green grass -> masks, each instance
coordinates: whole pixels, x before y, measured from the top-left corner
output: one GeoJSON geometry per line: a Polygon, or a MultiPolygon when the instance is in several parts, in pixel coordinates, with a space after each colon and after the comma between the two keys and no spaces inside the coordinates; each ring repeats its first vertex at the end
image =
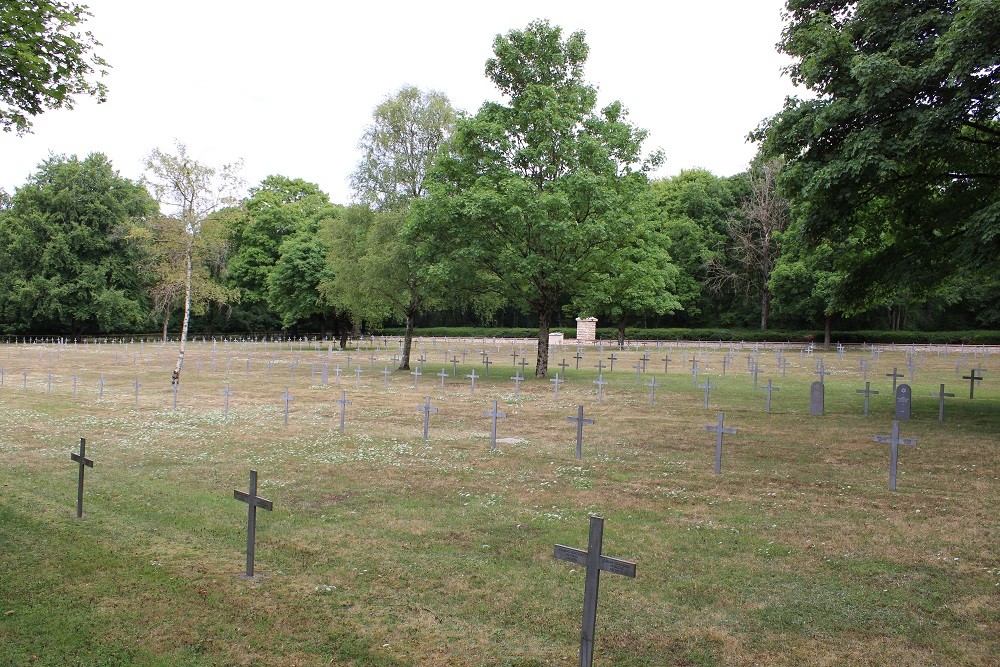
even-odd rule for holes
{"type": "Polygon", "coordinates": [[[589,348],[579,370],[571,369],[556,401],[549,381],[527,381],[514,401],[509,360],[469,395],[468,364],[441,390],[436,374],[448,345],[479,359],[474,344],[438,341],[415,392],[412,374],[395,372],[388,391],[366,363],[360,390],[351,376],[346,434],[337,434],[339,387],[311,383],[309,363],[327,360],[324,351],[235,346],[230,419],[222,418],[225,347],[219,344],[216,373],[211,373],[211,345],[192,346],[176,413],[171,410],[170,350],[148,345],[124,366],[115,347],[0,347],[6,378],[0,401],[0,665],[470,665],[519,667],[576,664],[583,585],[582,568],[551,558],[554,542],[585,547],[588,513],[606,516],[604,552],[638,562],[638,578],[602,577],[595,658],[601,665],[991,665],[1000,649],[997,450],[1000,400],[994,358],[967,357],[989,369],[973,401],[953,370],[957,354],[922,353],[913,388],[913,419],[902,428],[919,446],[901,449],[898,493],[887,491],[888,447],[871,439],[891,430],[892,408],[886,371],[906,365],[903,352],[886,351],[869,377],[876,390],[869,419],[861,414],[859,352],[827,353],[827,416],[808,416],[808,395],[815,360],[790,352],[788,375],[782,378],[770,352],[762,355],[761,383],[774,380],[773,414],[763,414],[764,394],[752,386],[740,351],[724,377],[718,348],[704,349],[714,388],[707,411],[682,359],[694,349],[671,348],[671,372],[664,375],[661,351],[648,368],[661,384],[653,408],[634,371],[636,350],[623,354],[600,405],[596,401],[597,351],[589,348]],[[245,489],[251,466],[260,472],[260,493],[274,502],[275,512],[258,512],[257,581],[243,582],[246,506],[233,500],[232,488],[245,489]],[[75,520],[76,469],[68,456],[83,436],[96,466],[87,472],[85,519],[75,520]],[[739,433],[727,437],[722,476],[712,475],[713,435],[702,431],[720,409],[739,433]],[[498,436],[522,439],[489,452],[487,410],[494,399],[508,412],[498,436]],[[575,428],[566,422],[580,403],[597,424],[585,428],[583,461],[574,459],[575,428]],[[417,406],[427,394],[438,408],[425,446],[417,406]],[[941,381],[954,393],[939,423],[934,392],[941,381]],[[287,429],[278,397],[287,384],[295,398],[287,429]],[[131,384],[138,373],[144,390],[136,407],[131,384]],[[108,379],[104,400],[97,399],[97,377],[108,379]],[[69,391],[73,374],[81,377],[76,398],[69,391]],[[265,361],[274,353],[275,363],[269,384],[265,361]],[[45,392],[48,371],[56,378],[51,395],[45,392]],[[21,370],[29,370],[28,389],[21,389],[21,370]]]}

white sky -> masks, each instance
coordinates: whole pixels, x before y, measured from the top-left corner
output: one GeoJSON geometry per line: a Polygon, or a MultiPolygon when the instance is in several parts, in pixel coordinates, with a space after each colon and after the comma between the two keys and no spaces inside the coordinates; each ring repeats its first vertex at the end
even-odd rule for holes
{"type": "Polygon", "coordinates": [[[172,152],[175,138],[185,143],[194,159],[213,166],[244,159],[243,177],[251,187],[272,173],[317,182],[337,203],[349,202],[348,177],[360,155],[356,145],[378,102],[405,84],[443,91],[457,108],[473,112],[496,92],[483,73],[494,36],[545,17],[568,33],[583,29],[591,49],[585,77],[599,89],[599,106],[619,98],[630,111],[633,122],[651,131],[646,148],[664,148],[668,160],[657,175],[666,176],[697,166],[725,176],[745,170],[756,149],[744,138],[763,118],[777,112],[793,88],[779,70],[788,61],[773,48],[780,36],[782,0],[678,0],[605,2],[550,0],[505,0],[496,4],[445,0],[360,2],[304,0],[84,0],[94,15],[86,25],[103,44],[98,52],[113,66],[108,77],[109,102],[99,105],[85,98],[71,111],[49,111],[35,118],[33,135],[0,134],[0,186],[12,194],[50,153],[76,155],[104,152],[124,177],[140,178],[144,156],[155,146],[172,152]]]}

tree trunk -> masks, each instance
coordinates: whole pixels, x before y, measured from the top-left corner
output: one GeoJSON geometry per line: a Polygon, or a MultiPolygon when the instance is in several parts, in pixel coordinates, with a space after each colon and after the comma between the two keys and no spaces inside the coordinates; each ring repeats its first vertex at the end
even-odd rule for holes
{"type": "Polygon", "coordinates": [[[185,266],[186,272],[185,289],[184,312],[180,336],[180,347],[177,362],[173,374],[173,382],[179,383],[180,379],[180,375],[183,367],[190,316],[191,304],[193,249],[193,235],[188,241],[185,257],[185,266]]]}
{"type": "Polygon", "coordinates": [[[398,370],[409,370],[409,364],[411,349],[415,318],[415,311],[412,307],[405,310],[406,320],[406,327],[404,337],[401,362],[398,370]]]}
{"type": "Polygon", "coordinates": [[[169,319],[169,313],[165,311],[164,316],[162,335],[162,340],[163,344],[167,344],[167,339],[169,319]]]}
{"type": "Polygon", "coordinates": [[[617,338],[619,349],[624,349],[625,331],[625,326],[626,322],[623,316],[618,323],[617,334],[617,338]]]}
{"type": "Polygon", "coordinates": [[[824,349],[829,350],[831,343],[831,334],[833,314],[828,314],[830,315],[826,315],[824,325],[824,349]]]}
{"type": "Polygon", "coordinates": [[[538,350],[536,363],[535,378],[544,378],[547,374],[549,338],[551,315],[547,310],[540,310],[539,316],[538,350]]]}
{"type": "Polygon", "coordinates": [[[771,297],[769,289],[765,287],[762,292],[761,299],[761,330],[768,330],[768,322],[770,307],[770,301],[771,297]]]}

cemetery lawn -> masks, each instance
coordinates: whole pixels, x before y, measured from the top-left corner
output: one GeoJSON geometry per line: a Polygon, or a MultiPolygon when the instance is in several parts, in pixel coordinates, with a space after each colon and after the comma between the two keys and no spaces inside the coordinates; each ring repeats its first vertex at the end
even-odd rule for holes
{"type": "Polygon", "coordinates": [[[907,350],[798,353],[788,349],[784,376],[771,349],[761,350],[759,384],[775,383],[771,415],[747,371],[748,348],[738,347],[723,377],[724,346],[703,347],[700,369],[714,383],[707,411],[690,373],[694,345],[652,351],[642,382],[656,376],[655,406],[634,370],[640,350],[622,351],[597,403],[597,348],[587,347],[579,370],[573,369],[575,346],[552,350],[550,377],[564,356],[570,364],[556,400],[549,380],[526,380],[515,399],[510,343],[484,345],[495,362],[470,396],[469,373],[482,374],[482,342],[427,340],[414,346],[429,358],[415,390],[413,374],[396,370],[385,389],[381,371],[396,348],[357,351],[328,353],[326,345],[190,344],[175,412],[169,382],[176,348],[157,345],[0,345],[0,665],[540,666],[577,664],[585,568],[552,557],[554,543],[587,549],[588,514],[605,517],[603,554],[637,562],[636,579],[602,573],[594,664],[621,667],[676,665],[995,665],[1000,651],[1000,351],[986,357],[970,349],[916,349],[911,420],[901,424],[901,434],[919,443],[899,448],[898,492],[888,492],[889,446],[873,440],[892,431],[891,369],[907,373],[907,350]],[[245,567],[247,505],[233,499],[233,489],[246,491],[251,467],[259,472],[259,495],[274,502],[273,512],[257,511],[256,580],[239,579],[245,567]],[[95,467],[86,469],[84,519],[75,519],[78,466],[69,458],[83,436],[95,467]],[[704,430],[721,410],[737,434],[725,436],[721,477],[713,474],[715,435],[704,430]],[[809,391],[819,357],[826,368],[826,415],[809,416],[809,391]],[[567,422],[581,404],[596,424],[584,426],[582,461],[575,458],[576,425],[567,422]],[[498,422],[498,450],[490,452],[488,411],[494,399],[508,416],[498,422]],[[864,418],[860,361],[865,358],[872,386],[871,417],[864,418]],[[469,355],[442,391],[439,373],[463,348],[469,355]],[[965,375],[979,363],[986,371],[972,401],[965,375]],[[424,396],[440,411],[430,416],[429,442],[422,442],[424,396]],[[345,434],[338,434],[340,389],[348,390],[345,434]],[[938,384],[954,394],[938,422],[938,384]],[[287,428],[280,396],[287,386],[292,397],[287,428]],[[222,393],[227,376],[233,391],[227,418],[222,393]],[[322,363],[329,363],[329,386],[321,382],[322,363]]]}

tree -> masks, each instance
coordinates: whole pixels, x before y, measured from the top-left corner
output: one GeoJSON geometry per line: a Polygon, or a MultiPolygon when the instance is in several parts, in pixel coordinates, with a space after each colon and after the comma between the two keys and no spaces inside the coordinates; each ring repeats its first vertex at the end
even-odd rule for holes
{"type": "Polygon", "coordinates": [[[226,165],[218,169],[200,164],[189,156],[185,144],[176,142],[177,155],[166,153],[157,148],[150,153],[145,162],[146,173],[145,182],[162,206],[166,206],[180,222],[185,234],[183,248],[184,276],[184,311],[180,336],[179,353],[173,376],[175,382],[179,382],[183,364],[191,312],[196,240],[202,232],[203,224],[212,213],[236,202],[235,194],[243,186],[237,174],[241,164],[226,165]]]}
{"type": "Polygon", "coordinates": [[[91,95],[101,102],[106,100],[106,85],[98,79],[106,75],[107,63],[92,50],[101,45],[89,31],[81,32],[75,28],[91,14],[85,6],[70,2],[39,0],[28,2],[16,0],[0,4],[0,126],[6,131],[16,130],[20,135],[31,130],[31,118],[48,109],[73,108],[75,95],[91,95]]]}
{"type": "Polygon", "coordinates": [[[438,91],[423,92],[412,86],[406,86],[379,104],[372,114],[373,124],[366,129],[359,145],[364,155],[350,181],[357,200],[385,214],[370,219],[363,247],[356,249],[342,243],[334,243],[331,259],[339,267],[333,287],[348,295],[344,297],[366,312],[364,318],[384,320],[388,315],[405,319],[405,334],[399,369],[408,370],[416,317],[431,304],[436,302],[432,289],[436,283],[424,269],[408,239],[403,238],[407,213],[413,201],[426,195],[426,178],[435,158],[451,134],[457,116],[447,97],[438,91]],[[360,261],[365,279],[350,282],[342,279],[349,273],[345,261],[360,261]]]}
{"type": "Polygon", "coordinates": [[[145,320],[145,275],[136,269],[141,259],[141,247],[131,241],[130,228],[153,214],[157,206],[142,186],[118,175],[105,155],[95,153],[84,158],[57,156],[46,159],[26,184],[16,190],[9,209],[0,213],[0,321],[10,333],[31,331],[76,334],[87,332],[135,330],[145,320]]]}
{"type": "Polygon", "coordinates": [[[334,208],[327,195],[316,184],[279,175],[270,175],[250,191],[250,195],[243,205],[244,215],[234,221],[231,252],[228,265],[230,285],[238,289],[240,294],[240,315],[245,325],[255,329],[270,329],[280,325],[280,319],[269,305],[267,280],[280,256],[280,248],[283,241],[309,222],[334,215],[334,208]]]}
{"type": "Polygon", "coordinates": [[[787,227],[789,219],[788,203],[777,194],[776,181],[782,165],[777,161],[773,160],[753,168],[750,173],[750,193],[742,204],[737,215],[731,216],[727,223],[728,242],[723,253],[714,257],[709,263],[709,286],[718,289],[728,285],[749,295],[756,295],[760,308],[760,328],[766,331],[771,307],[770,277],[781,251],[780,234],[787,227]]]}
{"type": "Polygon", "coordinates": [[[789,98],[780,114],[764,121],[751,138],[763,141],[763,152],[788,160],[780,184],[801,218],[806,236],[812,243],[855,235],[882,251],[836,257],[837,266],[846,270],[845,298],[857,303],[891,293],[900,286],[920,290],[939,283],[963,266],[991,272],[1000,266],[1000,45],[1000,5],[994,0],[923,0],[915,3],[890,0],[791,0],[779,49],[795,59],[786,72],[814,95],[810,99],[789,98]]]}
{"type": "Polygon", "coordinates": [[[487,102],[474,117],[458,120],[448,152],[438,157],[430,177],[429,196],[416,201],[411,235],[420,245],[420,259],[433,262],[453,285],[475,276],[478,288],[500,294],[514,306],[537,314],[539,326],[536,378],[547,375],[548,335],[553,318],[562,306],[589,289],[601,274],[617,271],[643,219],[637,203],[647,186],[645,170],[662,159],[658,154],[643,163],[640,150],[646,133],[627,122],[627,112],[617,101],[595,114],[596,90],[583,80],[583,67],[589,51],[582,31],[563,39],[561,29],[537,20],[522,31],[515,30],[494,39],[494,57],[487,61],[486,73],[509,103],[487,102]],[[478,276],[489,276],[485,284],[478,276]]]}
{"type": "Polygon", "coordinates": [[[351,177],[351,187],[358,201],[378,210],[406,209],[413,200],[426,194],[425,178],[440,148],[448,139],[456,119],[456,114],[446,95],[436,91],[425,92],[414,86],[405,86],[376,106],[372,114],[373,123],[365,130],[359,145],[363,155],[351,177]]]}

